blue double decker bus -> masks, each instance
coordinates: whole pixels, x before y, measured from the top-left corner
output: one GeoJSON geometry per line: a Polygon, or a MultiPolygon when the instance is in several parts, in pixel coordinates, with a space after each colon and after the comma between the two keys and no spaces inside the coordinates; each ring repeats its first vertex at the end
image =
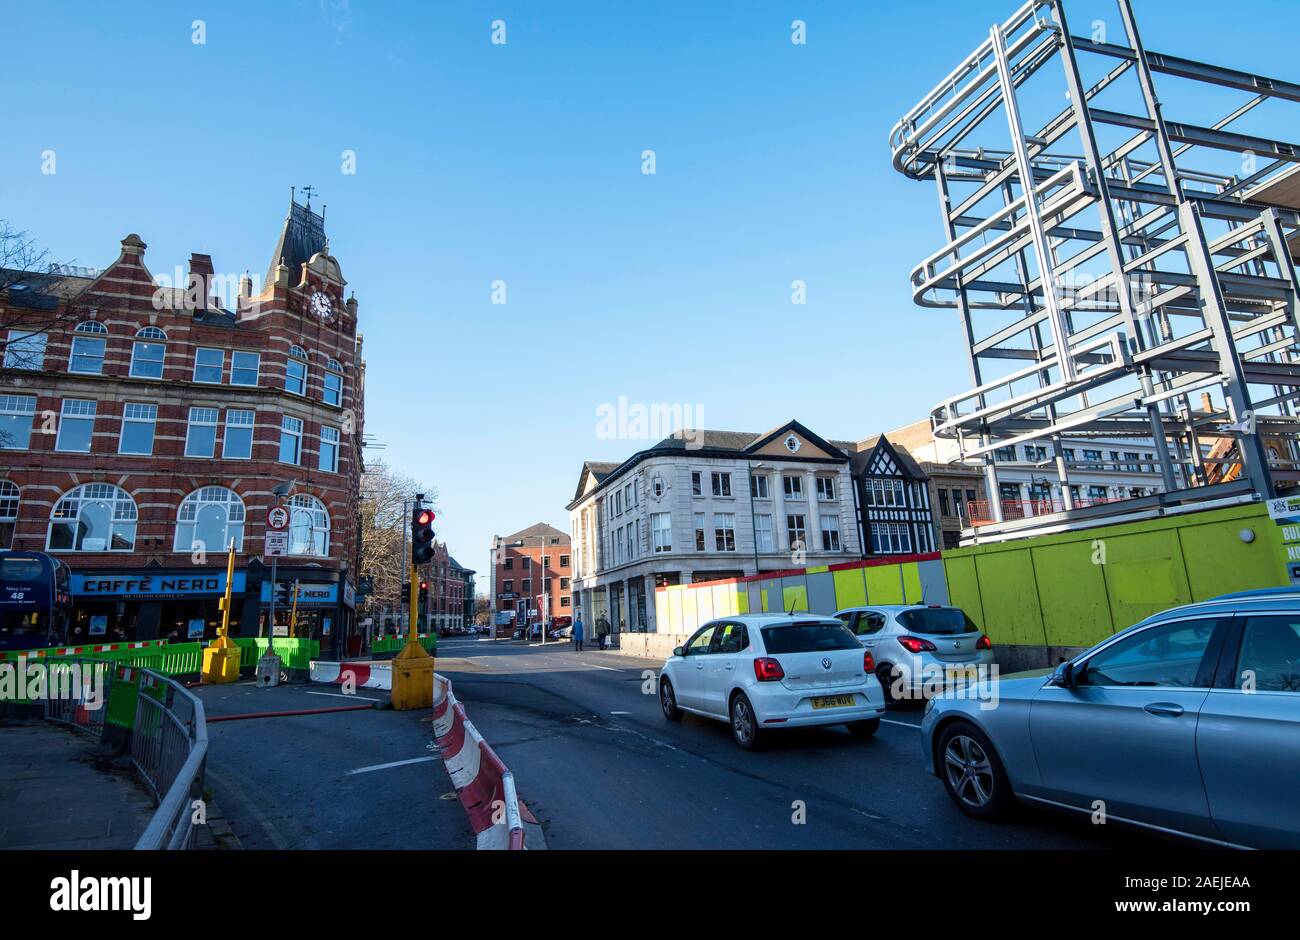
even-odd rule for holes
{"type": "Polygon", "coordinates": [[[0,651],[23,650],[65,644],[71,608],[70,582],[68,566],[56,558],[41,552],[19,551],[0,551],[0,651]]]}

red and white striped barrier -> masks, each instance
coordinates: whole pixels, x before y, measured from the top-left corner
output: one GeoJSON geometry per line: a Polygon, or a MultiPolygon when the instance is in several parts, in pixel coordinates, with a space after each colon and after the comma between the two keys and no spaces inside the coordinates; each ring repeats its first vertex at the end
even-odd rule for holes
{"type": "Polygon", "coordinates": [[[463,707],[454,697],[449,679],[435,673],[434,704],[434,732],[437,745],[476,836],[478,849],[519,850],[526,848],[524,822],[537,823],[533,816],[518,799],[512,775],[467,717],[463,707]]]}
{"type": "Polygon", "coordinates": [[[311,681],[324,683],[343,684],[350,680],[356,688],[391,690],[392,684],[391,665],[390,661],[348,662],[310,661],[309,668],[311,681]]]}

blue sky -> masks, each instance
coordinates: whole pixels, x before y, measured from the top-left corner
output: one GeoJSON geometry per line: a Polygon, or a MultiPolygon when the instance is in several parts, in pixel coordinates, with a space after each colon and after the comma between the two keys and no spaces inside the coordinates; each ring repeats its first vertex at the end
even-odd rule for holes
{"type": "MultiPolygon", "coordinates": [[[[16,4],[4,11],[8,83],[0,157],[0,216],[37,236],[55,259],[103,267],[128,231],[143,236],[154,273],[169,272],[195,251],[211,253],[219,272],[264,271],[293,185],[314,184],[327,206],[331,246],[359,299],[369,367],[367,429],[388,447],[371,453],[440,490],[441,536],[464,565],[484,568],[490,537],[545,520],[568,531],[566,504],[584,459],[621,460],[649,442],[597,437],[597,408],[619,401],[691,405],[709,428],[762,431],[795,416],[823,436],[856,440],[924,416],[936,401],[969,386],[954,315],[912,307],[907,272],[942,243],[933,188],[892,171],[886,137],[894,122],[1014,9],[1015,3],[774,0],[691,2],[245,2],[16,4]],[[807,45],[790,43],[791,20],[807,22],[807,45]],[[57,152],[57,174],[41,175],[41,153],[57,152]],[[790,304],[793,280],[807,283],[807,304],[790,304]],[[506,21],[506,45],[490,43],[494,19],[506,21]],[[643,150],[655,150],[656,175],[641,173],[643,150]],[[343,150],[356,152],[356,174],[341,173],[343,150]],[[192,20],[204,20],[206,44],[192,44],[192,20]],[[491,303],[495,280],[505,281],[507,304],[491,303]]],[[[1292,79],[1300,11],[1293,2],[1146,2],[1137,7],[1148,48],[1292,79]]],[[[1099,15],[1119,30],[1112,5],[1085,0],[1066,5],[1076,33],[1099,15]]]]}

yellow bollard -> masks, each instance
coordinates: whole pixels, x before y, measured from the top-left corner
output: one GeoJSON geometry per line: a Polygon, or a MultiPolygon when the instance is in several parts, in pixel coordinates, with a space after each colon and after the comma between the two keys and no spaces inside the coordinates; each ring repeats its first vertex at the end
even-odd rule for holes
{"type": "Polygon", "coordinates": [[[229,550],[225,593],[219,604],[223,614],[222,626],[216,639],[204,649],[201,678],[204,683],[226,683],[238,681],[241,661],[241,650],[228,636],[235,554],[233,540],[229,550]]]}
{"type": "Polygon", "coordinates": [[[408,641],[406,645],[392,660],[392,679],[391,700],[394,710],[409,710],[433,707],[433,679],[435,660],[418,642],[418,578],[416,568],[411,565],[410,607],[408,641]]]}

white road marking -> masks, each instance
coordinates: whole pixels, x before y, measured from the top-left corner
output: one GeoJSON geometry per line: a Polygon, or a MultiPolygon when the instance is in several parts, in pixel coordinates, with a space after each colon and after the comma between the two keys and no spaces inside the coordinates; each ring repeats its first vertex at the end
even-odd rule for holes
{"type": "Polygon", "coordinates": [[[318,691],[306,691],[305,694],[309,694],[326,696],[343,698],[348,699],[357,699],[370,702],[381,702],[385,700],[381,699],[352,694],[334,693],[318,691]]]}
{"type": "Polygon", "coordinates": [[[431,756],[422,757],[363,767],[348,771],[347,775],[354,775],[419,763],[433,761],[441,758],[431,756]]]}
{"type": "Polygon", "coordinates": [[[628,711],[611,711],[610,714],[613,715],[627,715],[632,714],[628,711]]]}
{"type": "Polygon", "coordinates": [[[920,725],[907,722],[887,719],[879,719],[884,723],[907,727],[919,730],[920,729],[920,725]]]}

